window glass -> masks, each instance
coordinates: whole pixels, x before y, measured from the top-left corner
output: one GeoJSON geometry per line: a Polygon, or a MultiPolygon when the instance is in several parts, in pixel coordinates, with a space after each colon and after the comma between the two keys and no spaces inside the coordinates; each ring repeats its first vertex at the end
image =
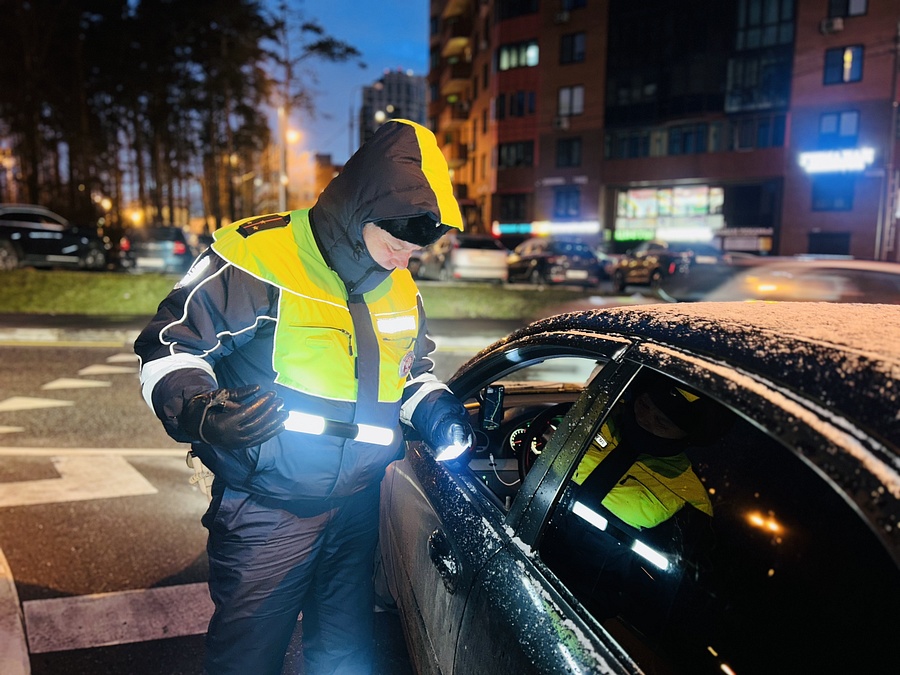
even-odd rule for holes
{"type": "Polygon", "coordinates": [[[610,634],[622,644],[643,671],[684,675],[734,673],[815,672],[888,672],[895,664],[893,635],[900,629],[900,616],[895,609],[900,593],[900,576],[893,561],[860,515],[814,469],[758,427],[700,394],[668,378],[644,370],[635,379],[605,419],[568,480],[538,546],[539,555],[610,634]]]}
{"type": "Polygon", "coordinates": [[[862,77],[864,55],[862,46],[850,46],[830,49],[825,51],[824,84],[839,84],[860,81],[862,77]]]}

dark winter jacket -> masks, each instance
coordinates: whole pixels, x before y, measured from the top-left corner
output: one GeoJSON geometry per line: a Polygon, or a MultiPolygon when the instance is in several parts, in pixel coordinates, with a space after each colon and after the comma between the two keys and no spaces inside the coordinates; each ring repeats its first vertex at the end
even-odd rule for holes
{"type": "Polygon", "coordinates": [[[342,173],[331,182],[312,209],[246,219],[216,231],[215,241],[163,302],[134,345],[141,362],[141,381],[144,397],[174,439],[191,443],[194,451],[227,486],[275,498],[298,500],[345,497],[381,480],[386,465],[397,457],[401,441],[400,420],[420,429],[430,428],[436,416],[461,405],[432,374],[431,350],[420,296],[407,270],[386,270],[375,263],[364,246],[362,231],[365,223],[428,214],[441,226],[463,229],[445,162],[430,131],[410,122],[396,120],[387,124],[349,160],[342,173]],[[237,450],[217,448],[187,437],[176,421],[186,402],[199,393],[257,383],[263,391],[274,389],[285,401],[284,409],[318,415],[337,421],[394,428],[395,444],[386,447],[332,436],[312,436],[287,430],[258,446],[237,450]]]}

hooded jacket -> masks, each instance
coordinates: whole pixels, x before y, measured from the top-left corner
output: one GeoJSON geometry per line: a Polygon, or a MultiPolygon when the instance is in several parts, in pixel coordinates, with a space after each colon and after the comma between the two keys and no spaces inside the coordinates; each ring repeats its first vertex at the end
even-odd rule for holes
{"type": "Polygon", "coordinates": [[[331,181],[312,208],[242,220],[215,232],[215,241],[165,299],[134,345],[141,362],[142,395],[175,440],[192,443],[193,452],[229,487],[279,499],[300,500],[347,497],[380,480],[387,465],[396,458],[402,439],[399,421],[424,429],[442,409],[436,402],[453,396],[434,376],[429,354],[435,346],[428,337],[421,297],[408,271],[382,269],[367,252],[362,233],[365,223],[427,215],[434,221],[434,239],[451,227],[463,229],[445,161],[431,132],[413,122],[394,120],[386,124],[350,158],[341,174],[331,181]],[[287,410],[319,415],[331,420],[393,428],[395,443],[387,447],[328,435],[314,436],[287,430],[258,446],[236,450],[221,449],[187,437],[176,421],[186,402],[199,393],[257,383],[264,390],[275,389],[287,410]]]}

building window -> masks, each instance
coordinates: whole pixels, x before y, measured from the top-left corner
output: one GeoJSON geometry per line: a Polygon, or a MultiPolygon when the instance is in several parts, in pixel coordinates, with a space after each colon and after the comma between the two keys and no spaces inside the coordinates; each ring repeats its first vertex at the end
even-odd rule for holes
{"type": "Polygon", "coordinates": [[[812,181],[812,211],[850,211],[853,207],[854,185],[854,177],[846,174],[828,174],[814,177],[812,181]]]}
{"type": "Polygon", "coordinates": [[[521,117],[535,113],[535,102],[536,98],[534,92],[519,91],[509,95],[509,117],[521,117]]]}
{"type": "Polygon", "coordinates": [[[560,64],[567,64],[585,61],[585,32],[580,32],[572,34],[563,35],[561,39],[560,60],[560,64]]]}
{"type": "Polygon", "coordinates": [[[582,143],[581,138],[570,138],[566,139],[561,139],[557,140],[556,155],[556,166],[560,168],[581,166],[581,155],[582,143]]]}
{"type": "Polygon", "coordinates": [[[751,50],[793,43],[794,29],[794,10],[795,0],[739,0],[738,4],[736,44],[738,51],[751,50]]]}
{"type": "Polygon", "coordinates": [[[586,6],[586,0],[561,0],[561,9],[565,11],[578,8],[582,8],[586,6]]]}
{"type": "Polygon", "coordinates": [[[863,46],[858,45],[825,50],[824,85],[854,82],[862,80],[863,62],[863,46]]]}
{"type": "Polygon", "coordinates": [[[539,62],[539,50],[537,40],[523,42],[501,46],[498,53],[498,70],[503,71],[519,68],[537,66],[539,62]]]}
{"type": "Polygon", "coordinates": [[[823,114],[820,119],[818,148],[823,149],[851,148],[857,146],[859,126],[859,111],[844,111],[823,114]]]}
{"type": "Polygon", "coordinates": [[[507,223],[524,222],[529,221],[527,205],[527,194],[512,194],[510,195],[500,195],[500,220],[507,223]]]}
{"type": "Polygon", "coordinates": [[[564,186],[554,188],[554,218],[576,218],[580,216],[580,188],[577,186],[564,186]]]}
{"type": "Polygon", "coordinates": [[[497,3],[499,20],[504,20],[535,13],[538,11],[539,4],[538,0],[501,0],[497,3]]]}
{"type": "Polygon", "coordinates": [[[501,120],[505,119],[506,115],[506,94],[501,93],[497,96],[495,104],[495,117],[497,120],[501,120]]]}
{"type": "Polygon", "coordinates": [[[828,7],[828,18],[841,17],[847,17],[865,15],[867,12],[867,0],[829,0],[828,7]]]}
{"type": "Polygon", "coordinates": [[[525,142],[506,143],[500,144],[498,150],[499,161],[498,168],[507,168],[529,166],[533,166],[533,141],[523,141],[525,142]]]}
{"type": "Polygon", "coordinates": [[[576,85],[578,86],[565,87],[559,88],[558,101],[558,116],[564,116],[581,115],[584,111],[584,85],[576,85]]]}

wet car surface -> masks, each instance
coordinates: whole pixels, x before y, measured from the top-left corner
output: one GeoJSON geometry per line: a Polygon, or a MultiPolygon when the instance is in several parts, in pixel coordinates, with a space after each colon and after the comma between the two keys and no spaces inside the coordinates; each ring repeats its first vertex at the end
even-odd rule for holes
{"type": "Polygon", "coordinates": [[[410,653],[419,673],[665,672],[669,673],[886,672],[893,668],[900,596],[900,417],[900,308],[893,305],[841,305],[821,303],[694,303],[628,307],[565,314],[535,322],[489,347],[460,368],[448,383],[466,404],[477,433],[476,449],[461,462],[435,462],[433,450],[411,435],[404,458],[390,466],[382,488],[382,578],[400,608],[410,653]],[[610,429],[647,381],[664,382],[704,403],[702,422],[675,460],[662,458],[672,475],[655,474],[658,484],[671,487],[674,474],[695,478],[693,498],[679,487],[630,511],[617,500],[618,491],[646,479],[659,457],[634,451],[631,431],[597,462],[610,429]]]}

